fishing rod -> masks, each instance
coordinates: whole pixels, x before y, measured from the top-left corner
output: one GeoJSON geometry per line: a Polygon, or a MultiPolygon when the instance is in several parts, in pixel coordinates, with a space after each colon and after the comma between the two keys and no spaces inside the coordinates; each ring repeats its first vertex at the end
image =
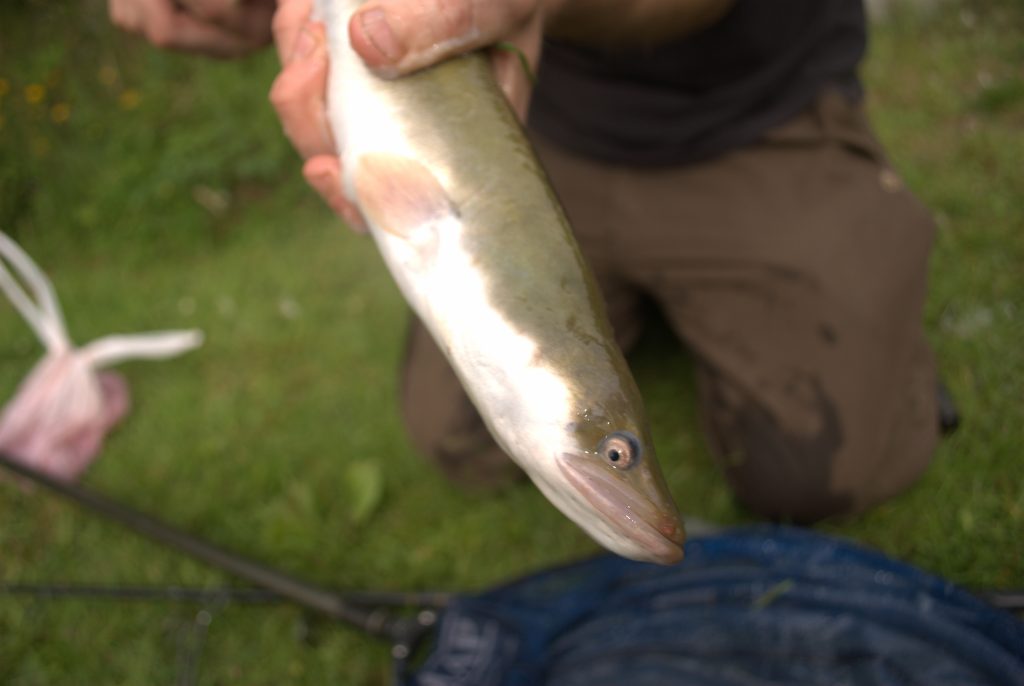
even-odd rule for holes
{"type": "Polygon", "coordinates": [[[287,601],[272,591],[258,588],[220,587],[186,587],[174,585],[154,586],[75,584],[53,583],[0,583],[0,594],[5,595],[52,599],[86,598],[95,599],[186,602],[204,605],[228,603],[251,604],[274,604],[287,601]]]}
{"type": "MultiPolygon", "coordinates": [[[[54,583],[20,583],[0,582],[0,594],[29,596],[55,599],[62,598],[93,598],[97,599],[188,602],[200,604],[213,604],[227,602],[256,605],[275,604],[292,601],[271,590],[262,588],[229,586],[203,587],[172,585],[109,585],[54,583]]],[[[399,608],[422,607],[440,609],[447,605],[452,595],[444,592],[400,592],[346,591],[341,597],[352,606],[368,607],[383,606],[399,608]]]]}
{"type": "MultiPolygon", "coordinates": [[[[263,602],[284,599],[324,616],[349,625],[372,636],[390,641],[394,658],[404,659],[438,619],[438,611],[447,605],[451,594],[436,592],[420,593],[334,592],[295,578],[279,570],[223,549],[113,500],[85,486],[52,477],[0,452],[0,466],[17,476],[74,502],[85,509],[101,515],[151,540],[185,553],[194,558],[255,585],[259,589],[233,589],[218,596],[263,602]],[[412,617],[397,611],[417,608],[412,617]]],[[[137,588],[120,590],[110,587],[90,587],[90,594],[100,596],[151,597],[212,598],[219,590],[186,589],[170,590],[137,588]]],[[[40,594],[59,595],[84,595],[85,587],[52,586],[40,594]]],[[[5,587],[15,593],[30,593],[32,588],[21,583],[5,587]]]]}
{"type": "MultiPolygon", "coordinates": [[[[289,600],[300,606],[393,642],[393,654],[398,659],[409,655],[414,645],[437,621],[438,611],[448,604],[453,594],[441,592],[423,592],[419,593],[355,591],[340,593],[316,587],[268,566],[231,553],[112,500],[79,484],[58,480],[0,453],[0,467],[75,502],[83,508],[99,513],[147,538],[182,551],[197,559],[254,584],[259,588],[236,588],[202,589],[178,587],[117,587],[23,584],[0,585],[0,593],[56,597],[91,597],[189,600],[198,602],[227,600],[246,603],[269,603],[289,600]],[[395,616],[394,609],[419,608],[415,617],[395,616]]],[[[1024,589],[975,589],[975,594],[994,607],[1020,614],[1024,612],[1024,589]]],[[[686,517],[686,528],[693,535],[710,535],[720,531],[721,527],[699,519],[686,517]]]]}

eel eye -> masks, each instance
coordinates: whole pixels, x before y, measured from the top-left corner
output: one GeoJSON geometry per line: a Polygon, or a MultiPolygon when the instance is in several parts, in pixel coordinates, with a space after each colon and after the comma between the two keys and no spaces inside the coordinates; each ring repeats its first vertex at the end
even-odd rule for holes
{"type": "Polygon", "coordinates": [[[610,465],[618,469],[628,469],[637,463],[640,458],[640,450],[639,443],[635,436],[627,432],[615,432],[605,436],[598,448],[598,455],[610,465]]]}

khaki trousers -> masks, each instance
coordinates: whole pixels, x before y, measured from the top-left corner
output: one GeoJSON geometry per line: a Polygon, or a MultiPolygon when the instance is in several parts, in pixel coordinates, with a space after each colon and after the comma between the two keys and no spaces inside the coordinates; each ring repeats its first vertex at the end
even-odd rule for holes
{"type": "MultiPolygon", "coordinates": [[[[697,360],[702,422],[709,444],[740,503],[766,518],[808,522],[833,514],[860,511],[908,488],[927,467],[938,438],[935,368],[921,322],[934,221],[890,167],[859,106],[830,91],[795,119],[769,132],[760,142],[701,164],[669,169],[637,169],[606,164],[570,154],[535,136],[534,143],[603,290],[620,345],[628,351],[641,335],[645,300],[652,300],[697,360]]],[[[417,320],[412,323],[402,375],[402,409],[414,445],[457,482],[486,487],[504,482],[517,470],[490,437],[441,354],[417,320]]]]}

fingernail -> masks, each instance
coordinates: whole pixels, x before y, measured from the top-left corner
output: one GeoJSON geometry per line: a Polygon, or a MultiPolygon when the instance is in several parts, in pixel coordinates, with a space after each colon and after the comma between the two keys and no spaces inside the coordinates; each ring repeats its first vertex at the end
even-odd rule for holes
{"type": "Polygon", "coordinates": [[[392,63],[396,62],[404,55],[404,49],[395,36],[388,21],[385,11],[378,6],[359,13],[359,22],[368,39],[377,50],[385,61],[392,63]]]}
{"type": "Polygon", "coordinates": [[[290,61],[300,60],[308,58],[313,52],[317,45],[317,40],[308,29],[303,28],[300,32],[295,44],[290,61]]]}

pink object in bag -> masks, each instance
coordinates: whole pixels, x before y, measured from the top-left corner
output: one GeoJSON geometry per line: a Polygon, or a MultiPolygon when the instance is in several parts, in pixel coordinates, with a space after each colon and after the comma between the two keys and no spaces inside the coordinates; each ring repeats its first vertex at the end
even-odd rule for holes
{"type": "Polygon", "coordinates": [[[76,349],[67,333],[62,313],[52,283],[25,252],[4,233],[0,231],[0,288],[34,331],[46,349],[46,354],[35,366],[0,413],[0,451],[54,477],[67,480],[77,478],[99,453],[105,436],[128,412],[130,401],[128,386],[122,376],[114,372],[100,370],[128,359],[161,359],[177,355],[198,347],[202,341],[202,332],[195,330],[107,336],[76,349]],[[34,294],[34,300],[5,265],[6,261],[34,294]]]}

